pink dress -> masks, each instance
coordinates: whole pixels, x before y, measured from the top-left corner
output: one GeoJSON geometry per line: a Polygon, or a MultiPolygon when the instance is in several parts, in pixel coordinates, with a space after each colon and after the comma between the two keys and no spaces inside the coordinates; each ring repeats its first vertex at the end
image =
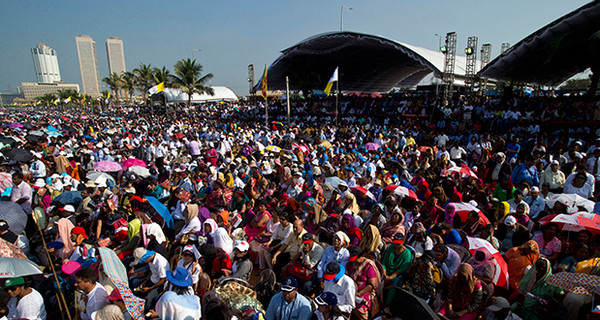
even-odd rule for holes
{"type": "MultiPolygon", "coordinates": [[[[262,233],[266,228],[267,223],[262,227],[254,227],[250,224],[249,224],[244,227],[248,241],[249,242],[262,233]]],[[[253,220],[256,224],[257,223],[266,215],[268,216],[269,220],[271,219],[271,215],[268,211],[264,211],[262,214],[258,215],[257,214],[253,220]]],[[[261,239],[257,239],[258,242],[261,239]]]]}

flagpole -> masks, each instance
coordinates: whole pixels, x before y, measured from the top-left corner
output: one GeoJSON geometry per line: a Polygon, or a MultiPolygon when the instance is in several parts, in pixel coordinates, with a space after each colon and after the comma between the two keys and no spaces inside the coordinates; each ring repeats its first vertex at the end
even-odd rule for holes
{"type": "Polygon", "coordinates": [[[289,78],[290,77],[286,76],[286,89],[287,107],[287,122],[289,126],[290,124],[290,101],[289,84],[289,78]]]}
{"type": "Polygon", "coordinates": [[[338,125],[338,113],[339,95],[339,70],[338,72],[338,78],[336,82],[336,128],[338,125]]]}

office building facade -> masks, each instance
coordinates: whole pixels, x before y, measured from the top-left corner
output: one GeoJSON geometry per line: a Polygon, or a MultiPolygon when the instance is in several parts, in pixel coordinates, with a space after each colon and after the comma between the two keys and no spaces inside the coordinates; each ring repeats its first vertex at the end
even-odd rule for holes
{"type": "Polygon", "coordinates": [[[94,97],[97,97],[101,95],[101,81],[95,41],[87,35],[76,36],[76,43],[79,61],[82,80],[82,89],[83,93],[88,94],[94,97]]]}
{"type": "Polygon", "coordinates": [[[33,61],[36,77],[38,83],[52,83],[61,81],[60,73],[57,55],[56,51],[43,43],[39,43],[36,47],[31,49],[33,61]]]}
{"type": "Polygon", "coordinates": [[[126,71],[125,61],[124,56],[123,42],[121,38],[116,37],[112,37],[107,39],[106,43],[106,47],[110,74],[115,73],[120,75],[126,71]]]}

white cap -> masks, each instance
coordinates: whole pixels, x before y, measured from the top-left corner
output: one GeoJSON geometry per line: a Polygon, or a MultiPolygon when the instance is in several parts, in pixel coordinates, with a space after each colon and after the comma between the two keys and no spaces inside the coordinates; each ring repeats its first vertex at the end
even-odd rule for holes
{"type": "Polygon", "coordinates": [[[248,251],[249,247],[249,245],[247,241],[236,241],[235,244],[234,249],[238,249],[240,252],[244,252],[248,251]]]}
{"type": "Polygon", "coordinates": [[[66,211],[69,212],[74,213],[75,211],[74,207],[71,205],[66,205],[62,208],[66,211]]]}
{"type": "Polygon", "coordinates": [[[535,193],[539,193],[539,188],[537,186],[533,186],[530,191],[531,192],[535,193]]]}
{"type": "Polygon", "coordinates": [[[513,216],[507,216],[504,221],[504,224],[508,226],[514,226],[517,222],[516,218],[513,216]]]}

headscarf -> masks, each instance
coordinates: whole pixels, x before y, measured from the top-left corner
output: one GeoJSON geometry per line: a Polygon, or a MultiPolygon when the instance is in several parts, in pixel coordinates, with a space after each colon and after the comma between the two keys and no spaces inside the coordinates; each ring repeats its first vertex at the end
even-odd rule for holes
{"type": "Polygon", "coordinates": [[[347,209],[351,210],[353,214],[358,214],[359,210],[360,212],[360,208],[357,203],[355,195],[351,192],[347,192],[345,196],[342,199],[340,206],[343,209],[347,209]]]}
{"type": "Polygon", "coordinates": [[[491,259],[493,259],[492,255],[490,254],[488,250],[483,250],[479,249],[475,251],[473,255],[467,262],[469,264],[474,268],[472,269],[478,269],[483,266],[489,263],[492,263],[491,259]],[[484,256],[483,260],[479,261],[475,259],[477,252],[481,252],[485,255],[484,256]]]}
{"type": "Polygon", "coordinates": [[[379,231],[375,225],[369,224],[367,228],[364,231],[363,236],[358,246],[365,252],[369,252],[373,253],[376,252],[381,242],[381,237],[379,231]]]}
{"type": "Polygon", "coordinates": [[[199,208],[197,204],[188,204],[185,209],[183,213],[185,222],[187,225],[193,218],[198,217],[199,208]]]}
{"type": "Polygon", "coordinates": [[[454,218],[456,214],[456,209],[454,205],[452,204],[448,204],[445,209],[445,218],[444,222],[452,226],[454,225],[454,218]]]}
{"type": "Polygon", "coordinates": [[[540,257],[521,279],[519,286],[519,291],[525,293],[530,292],[532,288],[538,285],[543,283],[552,273],[552,269],[550,261],[546,258],[540,257]],[[540,261],[545,264],[546,268],[546,272],[543,274],[537,274],[537,269],[535,265],[540,261]]]}
{"type": "Polygon", "coordinates": [[[527,267],[533,265],[540,255],[538,244],[533,240],[530,240],[519,247],[514,247],[508,250],[504,256],[508,266],[509,278],[510,285],[515,291],[519,286],[520,282],[524,274],[527,267]],[[529,254],[523,255],[519,249],[528,248],[529,254]]]}
{"type": "Polygon", "coordinates": [[[158,243],[161,244],[166,241],[166,238],[161,227],[156,223],[149,224],[146,230],[146,236],[148,236],[153,235],[158,243]]]}
{"type": "Polygon", "coordinates": [[[350,240],[348,236],[342,231],[338,231],[333,235],[338,238],[342,241],[343,247],[345,247],[349,246],[350,242],[350,240]]]}
{"type": "Polygon", "coordinates": [[[474,268],[470,264],[466,263],[462,263],[458,268],[456,275],[452,278],[451,283],[451,288],[449,293],[449,297],[453,302],[456,306],[455,309],[459,310],[463,309],[471,303],[473,295],[479,284],[480,286],[480,282],[474,273],[474,268]],[[460,281],[459,275],[462,275],[466,278],[466,282],[460,281]]]}
{"type": "MultiPolygon", "coordinates": [[[[509,214],[510,210],[510,206],[508,202],[504,201],[500,203],[503,205],[503,209],[502,216],[499,216],[497,217],[499,221],[501,221],[509,214]]],[[[499,210],[498,207],[497,210],[499,210]]]]}
{"type": "Polygon", "coordinates": [[[211,230],[209,234],[211,236],[215,233],[218,227],[218,226],[215,220],[213,219],[208,219],[204,221],[204,225],[208,225],[207,224],[211,227],[211,230]]]}
{"type": "Polygon", "coordinates": [[[362,231],[357,227],[356,226],[355,221],[353,215],[349,214],[344,214],[341,221],[346,220],[348,221],[348,228],[346,229],[343,224],[343,222],[340,226],[340,229],[346,233],[351,239],[351,244],[354,245],[358,245],[362,238],[362,231]]]}

